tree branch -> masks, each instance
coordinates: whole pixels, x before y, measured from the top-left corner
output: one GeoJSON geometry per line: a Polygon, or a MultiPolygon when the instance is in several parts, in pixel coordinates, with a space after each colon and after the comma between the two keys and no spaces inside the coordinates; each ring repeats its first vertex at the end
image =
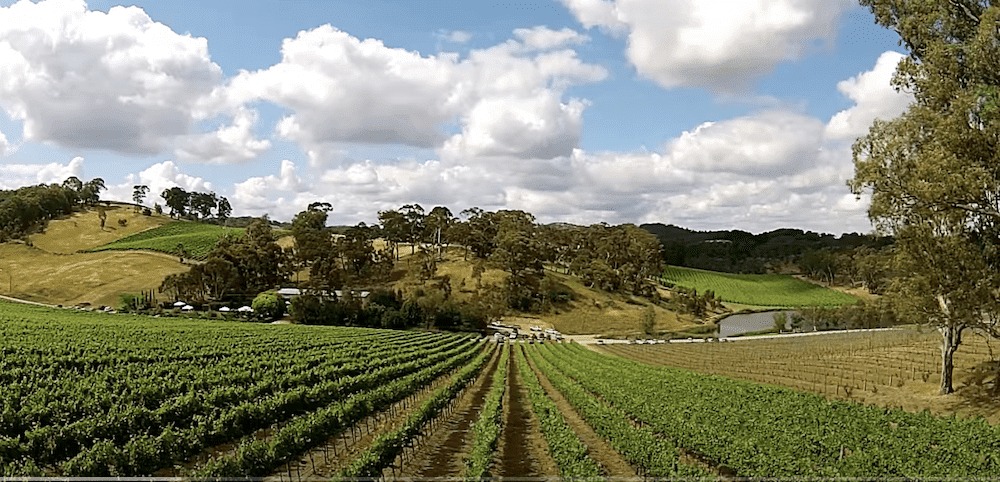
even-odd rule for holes
{"type": "Polygon", "coordinates": [[[980,18],[973,14],[965,4],[960,1],[956,0],[950,0],[951,5],[958,7],[964,12],[966,16],[978,25],[981,21],[980,18]]]}

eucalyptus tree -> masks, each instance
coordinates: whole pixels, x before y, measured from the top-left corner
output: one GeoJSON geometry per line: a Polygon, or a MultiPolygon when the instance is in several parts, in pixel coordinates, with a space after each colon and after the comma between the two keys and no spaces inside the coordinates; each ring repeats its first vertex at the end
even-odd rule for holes
{"type": "Polygon", "coordinates": [[[135,185],[133,188],[133,200],[136,204],[135,211],[138,212],[143,201],[146,195],[149,191],[149,187],[145,185],[135,185]]]}
{"type": "Polygon", "coordinates": [[[900,62],[892,82],[896,89],[913,93],[914,101],[905,113],[892,120],[876,120],[865,135],[853,145],[855,176],[848,182],[854,194],[872,193],[868,215],[880,232],[896,235],[894,267],[898,276],[889,289],[901,307],[938,328],[941,334],[942,371],[940,393],[952,393],[953,356],[966,330],[977,329],[997,335],[996,315],[1000,290],[1000,96],[1000,2],[981,0],[914,1],[910,0],[861,0],[875,15],[878,24],[896,31],[910,54],[900,62]]]}

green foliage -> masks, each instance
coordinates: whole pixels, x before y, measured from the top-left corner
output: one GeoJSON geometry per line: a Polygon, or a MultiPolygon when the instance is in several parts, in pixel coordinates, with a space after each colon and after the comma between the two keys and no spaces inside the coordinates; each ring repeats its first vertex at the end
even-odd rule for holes
{"type": "Polygon", "coordinates": [[[285,300],[275,292],[264,292],[257,295],[252,302],[251,306],[256,315],[267,321],[272,321],[282,317],[285,312],[285,300]]]}
{"type": "Polygon", "coordinates": [[[503,418],[502,403],[507,383],[506,377],[510,351],[504,348],[497,367],[494,372],[491,390],[484,403],[478,419],[472,426],[471,431],[474,435],[472,446],[466,458],[466,468],[462,477],[468,480],[486,477],[488,473],[502,428],[503,418]]]}
{"type": "MultiPolygon", "coordinates": [[[[565,350],[554,348],[549,344],[531,346],[527,351],[529,357],[546,377],[566,398],[598,435],[602,436],[616,450],[633,465],[639,468],[643,476],[651,475],[655,477],[675,478],[675,480],[696,480],[703,479],[714,480],[707,472],[697,467],[680,464],[678,458],[678,447],[670,437],[664,437],[643,423],[635,425],[628,415],[618,408],[603,402],[555,366],[557,359],[556,354],[565,355],[565,350]]],[[[607,384],[616,384],[615,380],[608,379],[607,384]]]]}
{"type": "Polygon", "coordinates": [[[429,399],[425,400],[419,409],[407,418],[402,427],[393,432],[379,434],[369,449],[360,456],[347,468],[341,472],[340,477],[379,477],[384,469],[402,452],[404,446],[423,432],[424,428],[446,407],[451,404],[461,390],[475,378],[489,359],[489,352],[483,351],[470,363],[465,366],[453,377],[448,385],[435,390],[429,399]]]}
{"type": "Polygon", "coordinates": [[[656,275],[662,267],[660,249],[660,245],[655,236],[647,231],[630,224],[614,226],[599,224],[590,226],[577,233],[569,245],[574,247],[566,257],[571,257],[570,270],[579,276],[592,287],[611,292],[625,292],[643,296],[650,296],[654,293],[653,285],[648,282],[648,278],[656,275]]]}
{"type": "Polygon", "coordinates": [[[135,234],[93,249],[90,251],[119,250],[149,250],[174,254],[179,244],[184,246],[189,256],[198,259],[203,259],[213,250],[220,239],[225,236],[242,236],[245,230],[236,228],[225,228],[214,225],[185,221],[175,221],[165,225],[135,234]]]}
{"type": "Polygon", "coordinates": [[[701,454],[747,478],[811,478],[829,480],[833,478],[930,479],[976,477],[1000,472],[1000,438],[984,418],[937,418],[928,412],[916,413],[827,399],[816,394],[667,367],[655,367],[621,358],[602,355],[572,343],[543,346],[550,364],[610,406],[657,433],[666,434],[678,446],[701,454]]]}
{"type": "Polygon", "coordinates": [[[780,331],[785,330],[788,320],[787,312],[783,311],[773,313],[774,326],[775,330],[780,331]]]}
{"type": "Polygon", "coordinates": [[[642,328],[643,332],[648,335],[655,335],[655,327],[656,315],[654,307],[650,304],[643,312],[641,316],[641,320],[642,328]]]}
{"type": "Polygon", "coordinates": [[[800,268],[814,278],[821,278],[831,282],[839,269],[836,256],[831,250],[811,250],[803,253],[798,263],[800,268]]]}
{"type": "Polygon", "coordinates": [[[975,329],[1000,337],[1000,320],[995,315],[1000,304],[1000,228],[997,201],[1000,196],[1000,115],[996,96],[1000,85],[1000,6],[995,1],[899,2],[892,0],[861,0],[861,4],[870,8],[877,23],[898,33],[909,54],[898,65],[892,83],[897,89],[911,93],[914,99],[905,112],[890,121],[875,120],[864,137],[858,138],[852,149],[856,175],[847,183],[856,195],[871,194],[868,216],[880,231],[893,234],[900,240],[895,247],[896,278],[887,291],[901,309],[934,323],[942,335],[942,372],[940,394],[952,393],[952,357],[965,329],[975,329]]]}
{"type": "Polygon", "coordinates": [[[119,295],[119,301],[116,309],[119,311],[136,311],[150,307],[149,306],[147,295],[139,294],[123,293],[119,295]]]}
{"type": "Polygon", "coordinates": [[[80,202],[80,191],[83,185],[76,177],[70,177],[62,185],[54,184],[23,187],[12,191],[0,190],[0,243],[9,239],[23,238],[34,227],[52,218],[71,213],[80,202]]]}
{"type": "Polygon", "coordinates": [[[522,346],[513,346],[516,356],[516,363],[522,382],[527,386],[532,410],[538,419],[550,453],[558,466],[562,478],[570,480],[577,478],[594,478],[601,475],[600,466],[589,457],[586,446],[566,422],[555,404],[544,391],[525,357],[522,346]]]}
{"type": "Polygon", "coordinates": [[[664,272],[661,279],[663,283],[670,283],[704,292],[711,289],[720,300],[728,302],[760,306],[787,307],[818,306],[838,306],[854,303],[857,299],[849,295],[796,279],[791,276],[774,274],[764,275],[742,275],[712,272],[675,267],[668,267],[664,272]]]}
{"type": "Polygon", "coordinates": [[[5,433],[24,434],[13,438],[0,435],[0,474],[17,477],[51,475],[54,471],[65,477],[148,477],[161,468],[185,463],[212,446],[236,440],[235,453],[222,455],[187,472],[193,478],[230,476],[263,477],[331,437],[337,437],[354,424],[420,390],[434,380],[463,367],[484,350],[468,337],[437,333],[411,333],[349,328],[281,327],[230,322],[156,318],[126,314],[110,315],[0,302],[0,340],[4,340],[4,376],[12,379],[0,393],[0,411],[5,433]],[[251,435],[269,427],[272,431],[268,441],[251,435]],[[100,387],[79,380],[99,380],[100,387]]]}

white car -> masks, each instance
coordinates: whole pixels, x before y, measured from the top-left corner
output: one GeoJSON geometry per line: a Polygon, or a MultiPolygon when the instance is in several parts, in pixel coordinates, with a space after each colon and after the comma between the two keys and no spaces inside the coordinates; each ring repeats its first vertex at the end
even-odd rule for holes
{"type": "Polygon", "coordinates": [[[509,339],[513,340],[517,339],[517,335],[516,333],[512,333],[509,335],[509,339]]]}

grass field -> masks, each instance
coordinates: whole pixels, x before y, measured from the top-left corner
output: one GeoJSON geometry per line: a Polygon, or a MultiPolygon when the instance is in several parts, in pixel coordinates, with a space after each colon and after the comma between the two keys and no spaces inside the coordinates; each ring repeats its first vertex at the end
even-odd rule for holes
{"type": "Polygon", "coordinates": [[[149,250],[167,253],[176,254],[177,245],[182,244],[187,251],[190,258],[204,258],[215,246],[218,240],[228,233],[242,236],[245,230],[241,228],[226,228],[215,225],[184,221],[176,221],[168,224],[132,235],[102,246],[94,248],[90,251],[121,250],[149,250]]]}
{"type": "Polygon", "coordinates": [[[794,278],[789,275],[770,274],[766,275],[747,275],[712,272],[671,266],[666,269],[661,278],[663,282],[694,289],[701,293],[711,289],[717,297],[727,302],[758,306],[779,307],[829,306],[839,306],[856,302],[858,298],[794,278]]]}

